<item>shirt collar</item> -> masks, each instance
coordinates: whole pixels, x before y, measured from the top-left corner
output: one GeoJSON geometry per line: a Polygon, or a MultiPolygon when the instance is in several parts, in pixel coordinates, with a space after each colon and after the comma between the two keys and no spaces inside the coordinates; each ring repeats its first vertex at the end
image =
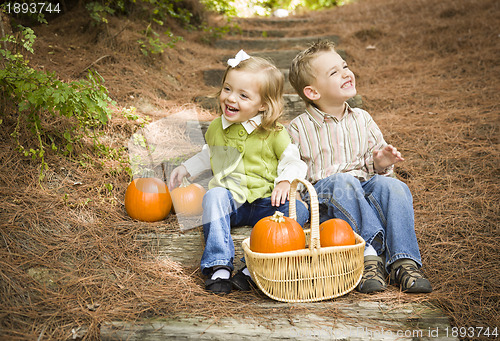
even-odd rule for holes
{"type": "MultiPolygon", "coordinates": [[[[262,120],[262,114],[259,114],[244,122],[239,123],[244,127],[245,131],[246,130],[247,134],[250,134],[261,124],[262,120]]],[[[227,128],[233,124],[233,122],[229,122],[222,114],[221,118],[223,130],[227,128]]]]}
{"type": "MultiPolygon", "coordinates": [[[[324,124],[326,118],[330,118],[335,122],[341,121],[335,117],[329,114],[322,111],[315,106],[313,105],[308,105],[306,109],[306,111],[316,125],[320,126],[324,124]]],[[[353,110],[346,101],[345,104],[345,110],[342,119],[352,112],[353,110]]]]}

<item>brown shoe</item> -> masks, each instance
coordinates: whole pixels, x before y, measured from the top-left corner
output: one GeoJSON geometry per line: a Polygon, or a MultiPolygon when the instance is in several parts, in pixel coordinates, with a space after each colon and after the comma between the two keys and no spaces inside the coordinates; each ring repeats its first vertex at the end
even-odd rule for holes
{"type": "Polygon", "coordinates": [[[432,292],[432,287],[428,279],[426,279],[424,275],[417,265],[413,260],[407,259],[403,259],[395,262],[391,269],[390,281],[395,284],[400,285],[401,291],[409,293],[428,293],[432,292]]]}
{"type": "Polygon", "coordinates": [[[364,270],[362,278],[358,285],[357,290],[362,293],[372,293],[377,292],[384,291],[387,287],[384,274],[385,273],[384,266],[383,262],[381,257],[377,256],[364,256],[364,270]]]}

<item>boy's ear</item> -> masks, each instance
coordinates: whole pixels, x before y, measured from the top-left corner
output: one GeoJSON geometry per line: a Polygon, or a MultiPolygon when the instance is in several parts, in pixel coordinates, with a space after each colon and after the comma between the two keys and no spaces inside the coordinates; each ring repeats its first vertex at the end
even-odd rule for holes
{"type": "Polygon", "coordinates": [[[310,86],[306,86],[303,90],[304,95],[309,99],[312,101],[318,100],[320,98],[320,94],[319,93],[314,87],[310,86]]]}

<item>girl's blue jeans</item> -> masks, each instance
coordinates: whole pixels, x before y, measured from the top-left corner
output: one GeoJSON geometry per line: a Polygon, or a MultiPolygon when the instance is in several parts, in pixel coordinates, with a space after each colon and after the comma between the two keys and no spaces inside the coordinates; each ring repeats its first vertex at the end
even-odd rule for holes
{"type": "MultiPolygon", "coordinates": [[[[366,241],[367,245],[372,245],[380,256],[385,251],[386,259],[386,270],[390,272],[390,265],[399,259],[408,258],[413,260],[421,267],[421,258],[414,228],[414,215],[412,194],[406,184],[394,178],[376,175],[367,181],[361,182],[352,175],[345,173],[338,173],[322,179],[315,183],[314,187],[318,195],[320,214],[320,222],[333,218],[339,218],[348,222],[354,230],[366,241]]],[[[305,193],[304,199],[309,202],[309,194],[305,193]]]]}
{"type": "MultiPolygon", "coordinates": [[[[251,203],[238,204],[233,198],[230,191],[222,187],[215,187],[207,192],[203,199],[203,218],[202,218],[205,246],[201,261],[201,270],[203,274],[209,275],[211,267],[224,266],[231,270],[234,269],[233,262],[235,254],[234,244],[230,233],[231,227],[244,226],[253,226],[262,218],[273,215],[275,211],[281,211],[285,216],[289,216],[289,201],[277,207],[271,205],[271,197],[258,199],[251,203]]],[[[297,222],[303,227],[309,218],[309,211],[303,203],[297,200],[296,202],[297,222]]]]}

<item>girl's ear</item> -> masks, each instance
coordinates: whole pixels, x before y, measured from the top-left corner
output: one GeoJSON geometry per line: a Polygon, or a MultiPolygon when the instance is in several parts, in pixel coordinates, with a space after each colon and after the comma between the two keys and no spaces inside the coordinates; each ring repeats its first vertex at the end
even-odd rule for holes
{"type": "Polygon", "coordinates": [[[312,101],[318,100],[321,97],[319,93],[314,87],[310,86],[306,86],[303,90],[304,95],[309,99],[312,101]]]}
{"type": "Polygon", "coordinates": [[[259,113],[260,112],[268,110],[268,105],[267,103],[263,103],[259,109],[259,113]]]}

